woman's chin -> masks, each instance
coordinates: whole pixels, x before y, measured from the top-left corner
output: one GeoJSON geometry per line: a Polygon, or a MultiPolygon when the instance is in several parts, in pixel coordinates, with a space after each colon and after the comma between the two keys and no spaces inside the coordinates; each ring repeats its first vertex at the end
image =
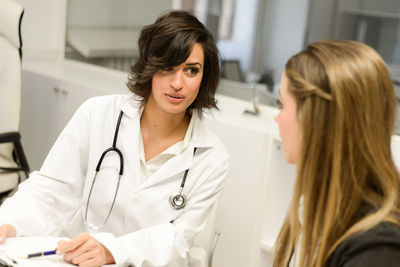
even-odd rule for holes
{"type": "Polygon", "coordinates": [[[285,161],[290,164],[297,164],[297,157],[296,157],[293,155],[289,155],[285,154],[285,161]]]}

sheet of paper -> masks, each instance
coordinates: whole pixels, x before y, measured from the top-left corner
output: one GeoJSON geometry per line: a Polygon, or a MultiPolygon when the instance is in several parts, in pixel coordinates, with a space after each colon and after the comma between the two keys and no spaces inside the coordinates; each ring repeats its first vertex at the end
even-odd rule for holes
{"type": "MultiPolygon", "coordinates": [[[[52,237],[17,237],[15,238],[8,238],[4,244],[0,245],[0,260],[4,260],[5,262],[9,263],[13,266],[18,267],[22,266],[25,267],[67,267],[76,266],[71,264],[64,262],[62,256],[56,255],[51,255],[42,257],[38,257],[27,259],[23,258],[25,255],[38,252],[54,250],[56,247],[59,240],[68,240],[68,238],[52,237]],[[11,260],[15,260],[18,264],[13,264],[11,260]]],[[[114,266],[116,267],[121,265],[112,264],[107,266],[114,266]]]]}
{"type": "Polygon", "coordinates": [[[62,256],[57,255],[53,255],[42,257],[37,257],[28,259],[24,259],[23,256],[32,253],[44,251],[54,250],[56,247],[59,240],[64,238],[50,237],[18,237],[16,238],[8,238],[4,244],[0,246],[0,259],[6,260],[7,256],[13,259],[18,263],[13,266],[46,267],[61,267],[74,266],[63,261],[62,256]]]}

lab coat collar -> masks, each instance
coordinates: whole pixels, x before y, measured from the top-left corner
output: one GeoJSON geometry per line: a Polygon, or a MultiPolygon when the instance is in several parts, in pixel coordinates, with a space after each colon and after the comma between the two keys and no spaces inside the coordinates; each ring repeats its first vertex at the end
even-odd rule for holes
{"type": "MultiPolygon", "coordinates": [[[[193,110],[192,114],[194,121],[191,143],[193,144],[193,147],[211,147],[217,143],[218,141],[215,135],[206,127],[205,122],[201,119],[197,110],[193,110]]],[[[144,108],[140,106],[140,97],[132,94],[124,100],[119,108],[125,113],[123,114],[127,116],[132,119],[139,120],[139,122],[144,108]]]]}
{"type": "Polygon", "coordinates": [[[193,110],[194,122],[192,133],[192,137],[191,142],[193,145],[193,147],[205,147],[203,148],[211,147],[215,146],[219,141],[217,137],[209,130],[204,120],[201,119],[197,110],[193,110]]]}
{"type": "MultiPolygon", "coordinates": [[[[204,121],[199,116],[198,111],[194,110],[192,115],[194,119],[192,137],[187,148],[181,154],[174,157],[167,162],[141,185],[136,184],[135,189],[140,190],[153,185],[159,182],[163,182],[177,174],[191,168],[193,164],[193,153],[195,147],[207,149],[214,146],[219,143],[218,139],[206,126],[204,121]]],[[[140,121],[142,110],[140,107],[140,101],[132,95],[121,104],[120,108],[129,119],[129,120],[123,119],[121,123],[121,142],[123,150],[125,154],[124,159],[130,163],[125,165],[130,166],[130,173],[133,175],[140,175],[139,141],[140,121]]]]}
{"type": "Polygon", "coordinates": [[[152,175],[142,184],[139,187],[140,190],[153,186],[154,184],[168,182],[169,179],[175,179],[174,176],[182,172],[182,177],[185,170],[191,168],[193,164],[193,147],[189,147],[182,153],[172,158],[164,164],[152,175]]]}
{"type": "Polygon", "coordinates": [[[192,169],[196,155],[194,155],[194,148],[201,148],[196,151],[196,154],[199,154],[201,150],[208,149],[214,146],[220,142],[215,135],[206,128],[205,122],[200,119],[197,112],[194,112],[192,116],[194,116],[192,137],[189,143],[187,148],[180,154],[174,157],[169,160],[164,164],[138,188],[140,189],[144,189],[153,185],[157,183],[161,183],[168,182],[169,179],[176,179],[175,175],[181,175],[179,179],[181,179],[185,170],[189,169],[189,177],[190,175],[190,169],[192,169]]]}
{"type": "Polygon", "coordinates": [[[132,119],[138,119],[140,122],[140,118],[143,111],[143,107],[141,107],[141,99],[138,95],[131,94],[121,103],[120,108],[120,110],[122,110],[125,116],[126,116],[132,119]]]}

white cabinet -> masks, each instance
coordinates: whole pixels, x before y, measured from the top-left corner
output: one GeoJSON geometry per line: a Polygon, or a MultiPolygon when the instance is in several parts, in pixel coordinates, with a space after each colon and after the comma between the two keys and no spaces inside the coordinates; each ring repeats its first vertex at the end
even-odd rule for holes
{"type": "Polygon", "coordinates": [[[258,260],[257,264],[253,266],[272,266],[272,250],[278,234],[282,225],[292,197],[296,174],[296,167],[287,163],[284,158],[281,142],[279,138],[271,136],[269,146],[266,168],[266,178],[263,185],[263,189],[260,214],[260,222],[259,220],[261,231],[260,246],[262,251],[255,260],[258,260]]]}
{"type": "Polygon", "coordinates": [[[60,124],[61,112],[60,103],[62,102],[61,95],[56,93],[53,89],[58,87],[58,81],[54,79],[25,71],[24,70],[23,75],[22,101],[20,129],[22,137],[22,140],[31,170],[39,169],[44,159],[60,131],[60,124]]]}
{"type": "Polygon", "coordinates": [[[87,99],[94,96],[116,93],[127,93],[128,90],[125,85],[127,75],[105,70],[103,72],[109,72],[110,81],[102,82],[102,75],[96,78],[84,74],[93,67],[80,64],[66,61],[67,62],[56,63],[52,62],[30,63],[24,65],[22,77],[22,92],[21,115],[20,129],[22,136],[22,140],[31,170],[35,170],[39,169],[53,144],[60,133],[79,106],[87,99]]]}
{"type": "Polygon", "coordinates": [[[295,178],[295,168],[285,162],[280,145],[277,126],[273,119],[279,111],[275,108],[260,105],[260,114],[257,116],[245,114],[244,110],[249,107],[247,102],[219,95],[218,100],[221,112],[214,113],[213,117],[207,118],[209,126],[220,138],[227,148],[230,155],[230,167],[219,202],[216,216],[215,229],[221,232],[214,256],[213,267],[238,267],[249,266],[253,267],[270,266],[270,250],[265,254],[265,244],[271,247],[278,233],[289,203],[295,178]]]}

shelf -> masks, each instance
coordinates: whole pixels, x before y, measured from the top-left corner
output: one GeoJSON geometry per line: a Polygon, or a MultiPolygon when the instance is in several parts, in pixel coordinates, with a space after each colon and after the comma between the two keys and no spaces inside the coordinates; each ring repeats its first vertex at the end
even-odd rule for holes
{"type": "Polygon", "coordinates": [[[42,76],[51,77],[60,80],[67,80],[73,83],[82,85],[86,87],[102,91],[106,94],[115,93],[128,93],[129,91],[126,86],[126,83],[128,74],[123,72],[105,68],[73,60],[67,60],[55,62],[51,61],[27,61],[23,62],[23,70],[27,72],[34,73],[42,76]]]}
{"type": "Polygon", "coordinates": [[[67,42],[83,56],[87,58],[106,57],[134,57],[138,55],[138,38],[140,34],[140,30],[112,29],[99,29],[76,28],[72,29],[69,29],[67,33],[67,42]]]}
{"type": "Polygon", "coordinates": [[[346,14],[353,15],[358,15],[374,17],[382,18],[395,19],[400,19],[400,13],[389,12],[370,10],[350,9],[345,9],[341,10],[341,12],[346,14]]]}

